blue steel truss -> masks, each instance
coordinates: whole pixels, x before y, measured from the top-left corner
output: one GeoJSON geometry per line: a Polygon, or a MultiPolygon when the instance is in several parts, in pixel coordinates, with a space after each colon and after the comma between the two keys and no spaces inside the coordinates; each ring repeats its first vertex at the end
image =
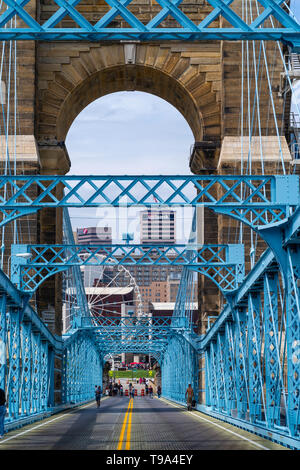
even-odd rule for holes
{"type": "MultiPolygon", "coordinates": [[[[292,18],[284,8],[285,0],[258,0],[259,5],[258,12],[253,8],[254,19],[248,23],[230,7],[235,5],[234,0],[207,0],[205,10],[201,13],[208,12],[203,20],[198,24],[180,9],[182,0],[157,0],[156,9],[152,3],[153,12],[152,19],[145,24],[127,8],[133,0],[105,0],[110,10],[101,17],[100,16],[91,24],[80,11],[80,0],[71,0],[67,2],[60,0],[54,0],[58,10],[42,23],[29,14],[24,7],[30,4],[30,0],[3,0],[7,7],[0,17],[0,40],[7,40],[86,40],[90,41],[109,40],[151,41],[180,40],[194,41],[207,40],[279,40],[291,46],[295,52],[300,50],[300,42],[299,37],[300,27],[297,21],[292,18]],[[127,27],[122,27],[121,22],[116,26],[112,24],[116,17],[121,17],[122,21],[127,23],[127,27]],[[174,21],[174,27],[166,27],[164,21],[167,17],[174,21]],[[280,26],[274,26],[270,21],[270,16],[279,22],[280,26]],[[61,24],[67,15],[70,19],[67,27],[61,24]],[[18,26],[12,26],[11,20],[16,17],[18,26]],[[221,25],[224,19],[228,22],[226,26],[221,25]],[[210,11],[206,8],[211,5],[210,11]]],[[[95,10],[93,17],[98,14],[95,10]]]]}
{"type": "Polygon", "coordinates": [[[133,245],[113,245],[11,245],[11,278],[13,283],[24,292],[33,292],[50,276],[75,266],[112,266],[117,265],[130,266],[134,265],[143,266],[153,265],[158,266],[186,266],[212,279],[223,293],[236,289],[244,277],[244,245],[238,245],[133,245]]]}
{"type": "Polygon", "coordinates": [[[63,390],[63,403],[87,401],[94,398],[94,385],[102,381],[103,357],[96,338],[91,335],[84,335],[80,331],[71,336],[60,338],[52,334],[44,323],[28,303],[28,296],[17,290],[0,269],[0,387],[6,391],[7,399],[9,406],[6,422],[20,422],[26,423],[28,419],[38,419],[56,410],[54,395],[55,372],[62,376],[63,390]]]}
{"type": "MultiPolygon", "coordinates": [[[[220,270],[230,266],[228,250],[217,267],[218,252],[211,252],[212,257],[201,261],[201,252],[190,247],[174,255],[184,268],[173,316],[159,319],[148,316],[110,317],[90,317],[79,272],[81,258],[69,235],[67,247],[13,247],[12,278],[20,290],[0,271],[0,386],[7,390],[10,422],[43,414],[54,408],[54,385],[58,364],[61,360],[62,403],[79,403],[94,398],[94,384],[102,382],[102,371],[106,353],[127,351],[151,353],[161,363],[163,392],[166,397],[182,402],[187,383],[198,389],[198,361],[203,365],[205,384],[205,401],[199,408],[208,413],[296,448],[300,448],[300,291],[300,237],[299,180],[297,176],[273,176],[185,176],[131,177],[1,176],[0,181],[0,210],[3,216],[1,226],[17,218],[45,208],[120,206],[202,205],[242,221],[260,233],[270,247],[244,280],[243,261],[233,263],[233,280],[225,289],[220,280],[220,270]],[[48,276],[66,268],[72,271],[82,315],[75,316],[70,332],[61,338],[54,336],[29,305],[30,293],[48,276]],[[211,277],[226,294],[226,307],[201,338],[194,333],[191,314],[193,269],[211,277]],[[24,251],[33,255],[31,260],[22,257],[24,251]],[[62,186],[65,196],[58,197],[62,186]]],[[[256,15],[249,24],[233,10],[235,0],[206,0],[211,9],[198,25],[181,10],[181,0],[158,0],[161,10],[155,11],[150,22],[143,24],[129,9],[131,0],[106,0],[111,9],[92,24],[80,11],[80,0],[54,0],[58,10],[42,23],[26,12],[31,0],[3,0],[8,8],[0,14],[0,39],[5,40],[114,40],[118,41],[211,40],[279,40],[291,47],[294,52],[300,52],[300,25],[287,13],[284,0],[260,0],[256,15]],[[169,16],[177,23],[175,28],[165,27],[164,21],[169,16]],[[129,26],[111,25],[119,16],[129,26]],[[71,20],[67,27],[62,23],[68,15],[71,20]],[[17,26],[11,27],[15,17],[17,26]]],[[[142,251],[143,262],[169,265],[173,262],[164,250],[156,248],[155,260],[151,251],[142,251]]],[[[122,253],[122,262],[132,264],[137,260],[130,250],[122,253]]],[[[107,262],[119,260],[115,253],[108,252],[100,254],[107,262]]],[[[87,258],[92,263],[95,255],[89,251],[87,258]]]]}
{"type": "MultiPolygon", "coordinates": [[[[229,247],[198,247],[190,243],[186,246],[172,248],[174,257],[170,256],[169,247],[145,247],[134,245],[100,247],[79,247],[75,245],[47,246],[14,246],[12,254],[12,273],[14,281],[21,287],[22,269],[38,284],[39,280],[62,269],[76,269],[85,262],[114,264],[120,261],[124,264],[145,263],[168,265],[175,260],[184,267],[173,317],[160,324],[150,318],[99,319],[85,314],[74,318],[73,328],[64,339],[59,351],[64,351],[64,399],[76,402],[88,397],[90,383],[100,376],[105,354],[128,351],[151,353],[161,362],[164,396],[183,402],[185,384],[191,383],[198,388],[198,361],[200,356],[205,370],[205,403],[198,407],[204,411],[294,447],[299,447],[299,371],[300,318],[298,281],[300,272],[299,237],[300,218],[298,177],[254,177],[242,178],[229,176],[217,178],[153,177],[145,178],[133,177],[116,178],[119,194],[113,198],[103,192],[114,180],[104,177],[99,185],[91,184],[93,194],[85,199],[77,193],[83,182],[90,184],[92,177],[77,178],[74,187],[68,186],[62,203],[52,193],[57,183],[53,177],[44,193],[31,200],[26,191],[34,183],[31,177],[23,181],[27,187],[17,188],[8,208],[14,210],[21,193],[24,203],[38,207],[67,207],[75,202],[69,198],[75,197],[77,206],[83,207],[96,204],[96,198],[100,195],[103,204],[118,205],[125,194],[132,205],[154,204],[151,198],[159,196],[159,203],[179,204],[177,200],[160,185],[164,184],[187,204],[201,204],[241,220],[255,208],[258,214],[255,228],[269,244],[272,249],[265,253],[244,280],[242,275],[235,289],[228,290],[226,294],[227,303],[224,310],[203,338],[193,333],[190,307],[193,269],[199,270],[198,261],[205,261],[209,267],[236,259],[229,247]],[[97,356],[96,369],[89,373],[82,385],[84,391],[81,396],[82,362],[97,356]],[[182,196],[187,183],[196,185],[197,195],[182,196]],[[131,190],[142,181],[143,194],[138,195],[131,190]],[[283,279],[284,292],[279,289],[279,277],[283,279]],[[42,276],[40,269],[46,270],[42,276]]],[[[8,348],[13,370],[18,367],[14,360],[16,351],[26,343],[26,331],[14,313],[10,313],[11,318],[2,329],[14,340],[8,348]],[[24,340],[18,332],[24,330],[24,340]]],[[[33,341],[30,348],[41,363],[41,370],[45,369],[46,353],[41,344],[33,341]]],[[[13,298],[28,299],[28,293],[16,289],[8,279],[4,291],[14,290],[13,298]]],[[[12,385],[20,383],[20,376],[14,377],[10,392],[12,397],[17,397],[17,388],[12,385]]],[[[35,413],[38,392],[33,392],[30,413],[35,413]]],[[[17,398],[13,398],[10,413],[13,418],[17,408],[17,398]]],[[[34,182],[43,190],[43,184],[40,179],[34,182]]],[[[41,372],[41,383],[49,381],[41,372]]],[[[32,373],[29,380],[38,381],[32,373]]],[[[234,263],[241,267],[243,262],[234,263]]]]}
{"type": "Polygon", "coordinates": [[[163,205],[172,206],[204,206],[233,217],[249,225],[253,228],[281,222],[289,217],[292,209],[298,206],[300,202],[299,191],[299,178],[295,175],[268,175],[234,176],[222,175],[202,176],[196,175],[180,176],[26,176],[0,176],[0,210],[3,215],[0,226],[5,224],[19,217],[33,213],[44,208],[73,207],[79,208],[108,206],[121,207],[141,206],[154,207],[163,205]],[[61,198],[61,188],[64,188],[64,196],[61,198]]]}
{"type": "Polygon", "coordinates": [[[91,317],[82,317],[78,319],[77,329],[86,331],[94,334],[98,341],[103,355],[110,353],[116,354],[126,351],[140,353],[149,353],[156,352],[162,354],[166,351],[170,340],[173,336],[180,335],[184,332],[191,333],[192,329],[192,325],[181,317],[176,317],[172,316],[166,317],[152,317],[151,315],[135,316],[126,315],[122,316],[106,316],[101,315],[92,317],[92,326],[91,323],[91,317]]]}
{"type": "MultiPolygon", "coordinates": [[[[197,339],[199,354],[205,354],[205,404],[199,406],[203,411],[226,420],[290,446],[298,448],[300,443],[300,419],[299,415],[300,405],[299,391],[300,363],[300,317],[298,280],[300,272],[300,261],[297,236],[290,231],[291,239],[285,249],[286,271],[284,271],[272,251],[267,250],[236,291],[231,295],[225,308],[203,337],[197,339]],[[285,278],[286,286],[284,292],[280,288],[279,277],[285,278]]],[[[281,245],[288,227],[294,226],[291,219],[285,230],[281,227],[281,245]]]]}

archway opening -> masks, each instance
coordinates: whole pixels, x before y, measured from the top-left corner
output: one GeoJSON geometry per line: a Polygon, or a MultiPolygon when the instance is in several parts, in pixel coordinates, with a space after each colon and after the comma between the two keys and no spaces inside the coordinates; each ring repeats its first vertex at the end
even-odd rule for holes
{"type": "Polygon", "coordinates": [[[134,91],[132,92],[118,92],[103,96],[90,104],[82,111],[73,122],[67,135],[66,144],[71,162],[70,174],[168,174],[189,174],[188,160],[194,137],[190,127],[181,113],[173,106],[166,101],[154,95],[144,92],[134,91]]]}

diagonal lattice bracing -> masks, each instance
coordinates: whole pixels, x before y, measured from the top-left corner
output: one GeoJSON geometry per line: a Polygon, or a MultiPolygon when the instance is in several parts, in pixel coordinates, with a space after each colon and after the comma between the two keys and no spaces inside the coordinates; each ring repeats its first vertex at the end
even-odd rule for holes
{"type": "Polygon", "coordinates": [[[111,206],[118,207],[144,206],[148,207],[163,206],[203,206],[236,218],[255,228],[286,219],[290,214],[290,209],[299,205],[299,180],[296,175],[226,176],[200,176],[196,175],[182,176],[36,176],[0,176],[0,211],[3,215],[0,225],[4,225],[14,219],[45,208],[72,207],[78,208],[111,206]],[[57,194],[61,194],[62,186],[65,194],[59,199],[57,194]],[[1,195],[3,189],[6,196],[1,195]]]}
{"type": "Polygon", "coordinates": [[[137,40],[141,41],[158,40],[266,40],[280,40],[289,45],[296,51],[300,49],[299,33],[300,27],[298,23],[286,10],[284,0],[258,0],[257,8],[253,8],[252,18],[246,21],[242,11],[238,12],[236,0],[208,0],[204,11],[202,3],[198,8],[198,16],[202,17],[200,22],[191,17],[181,9],[182,0],[158,0],[151,4],[151,19],[142,22],[129,8],[132,0],[105,0],[110,10],[101,15],[96,7],[92,13],[94,19],[93,23],[86,18],[84,13],[80,13],[80,0],[53,0],[58,9],[43,22],[38,21],[28,12],[33,2],[29,0],[3,0],[4,7],[0,19],[0,40],[16,39],[47,40],[87,40],[91,41],[108,40],[137,40]],[[115,25],[117,16],[120,20],[115,25]],[[163,23],[168,18],[168,24],[163,23]],[[126,23],[125,27],[121,22],[126,23]],[[11,21],[16,19],[16,23],[11,21]]]}
{"type": "Polygon", "coordinates": [[[71,268],[75,266],[115,266],[116,264],[126,266],[138,265],[171,266],[180,266],[190,268],[209,277],[218,285],[222,292],[231,291],[237,288],[244,278],[244,254],[243,245],[156,245],[152,246],[144,245],[121,245],[12,245],[11,268],[11,279],[22,291],[33,292],[49,277],[57,273],[71,268]]]}
{"type": "Polygon", "coordinates": [[[270,224],[266,238],[275,249],[265,252],[237,290],[230,298],[222,313],[199,342],[201,350],[205,352],[206,412],[217,413],[230,421],[235,414],[243,422],[245,427],[253,431],[255,426],[261,426],[261,433],[266,436],[271,432],[287,445],[299,449],[299,423],[300,415],[299,384],[300,370],[299,349],[300,339],[299,276],[300,272],[299,227],[299,209],[284,223],[278,226],[270,224]],[[225,374],[223,375],[221,350],[218,358],[218,344],[224,344],[226,359],[225,374]],[[225,395],[223,385],[223,377],[225,381],[225,395]]]}

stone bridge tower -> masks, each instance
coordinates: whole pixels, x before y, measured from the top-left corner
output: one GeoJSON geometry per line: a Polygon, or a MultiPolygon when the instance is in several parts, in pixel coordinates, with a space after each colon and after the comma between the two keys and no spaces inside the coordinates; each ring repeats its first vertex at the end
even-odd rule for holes
{"type": "MultiPolygon", "coordinates": [[[[118,91],[135,90],[152,93],[168,101],[180,111],[190,126],[196,141],[190,157],[190,168],[194,174],[241,173],[241,133],[247,138],[249,131],[247,100],[250,94],[252,105],[255,101],[255,81],[253,77],[254,51],[250,43],[248,49],[240,42],[209,41],[187,42],[95,42],[78,41],[60,42],[38,42],[24,41],[17,44],[18,56],[18,110],[20,122],[18,141],[19,145],[18,164],[24,166],[24,155],[28,154],[26,171],[44,174],[65,174],[70,170],[71,162],[65,144],[67,132],[76,116],[92,101],[104,95],[118,91]],[[251,63],[250,92],[247,86],[249,80],[248,69],[243,64],[247,55],[251,63]],[[244,119],[241,121],[241,102],[244,109],[244,119]]],[[[261,130],[264,152],[267,157],[266,172],[276,172],[279,152],[276,126],[271,116],[267,75],[258,43],[254,52],[260,57],[262,71],[259,78],[261,119],[261,130]]],[[[31,219],[32,228],[31,236],[41,243],[61,243],[61,211],[46,209],[31,219]]],[[[266,56],[272,70],[272,92],[278,121],[286,123],[290,104],[279,94],[283,68],[279,53],[273,43],[266,44],[266,56]]],[[[46,282],[39,292],[38,303],[40,311],[51,306],[56,309],[56,334],[61,332],[61,298],[59,292],[59,276],[46,282]]],[[[218,310],[215,287],[206,280],[201,279],[199,291],[200,318],[218,310]]],[[[228,229],[228,223],[208,212],[205,216],[206,230],[206,243],[216,243],[225,240],[228,229]]],[[[82,0],[75,8],[93,24],[111,8],[104,0],[82,0]]],[[[183,0],[179,8],[197,24],[210,13],[213,8],[204,0],[183,0]]],[[[155,0],[133,0],[127,8],[146,24],[161,8],[155,0]]],[[[35,3],[30,1],[30,13],[44,23],[57,9],[57,5],[50,0],[43,0],[35,3]]],[[[253,137],[253,173],[261,170],[257,137],[253,137]]],[[[281,124],[280,129],[284,158],[289,166],[290,155],[286,139],[286,126],[281,124]]],[[[58,27],[68,27],[72,26],[72,19],[65,17],[58,27]]],[[[120,17],[116,17],[112,26],[126,26],[126,22],[120,17]]],[[[176,27],[176,21],[168,16],[162,25],[176,27]]],[[[216,27],[227,22],[219,16],[212,25],[216,27]]],[[[236,11],[241,11],[243,0],[234,2],[236,11]]],[[[258,125],[253,126],[253,135],[258,137],[258,125]]],[[[119,174],[125,173],[127,168],[119,168],[119,174]]],[[[245,143],[245,159],[249,149],[245,143]]]]}

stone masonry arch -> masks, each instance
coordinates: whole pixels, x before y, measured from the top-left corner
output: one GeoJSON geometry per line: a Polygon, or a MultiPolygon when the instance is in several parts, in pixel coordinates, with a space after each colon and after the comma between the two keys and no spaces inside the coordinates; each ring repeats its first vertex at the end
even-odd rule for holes
{"type": "Polygon", "coordinates": [[[69,128],[76,116],[90,103],[101,96],[118,91],[133,90],[148,92],[158,96],[172,104],[183,115],[190,126],[196,142],[216,141],[220,143],[221,135],[221,60],[220,45],[214,43],[198,44],[195,50],[195,44],[176,45],[152,44],[112,44],[108,45],[68,43],[40,43],[38,47],[38,90],[36,116],[36,137],[38,142],[42,173],[65,173],[69,170],[70,162],[64,142],[69,128]]]}
{"type": "Polygon", "coordinates": [[[101,96],[121,91],[141,91],[150,93],[163,98],[170,103],[183,114],[191,128],[196,140],[202,140],[203,129],[202,118],[192,97],[180,84],[164,72],[152,68],[147,66],[135,65],[125,65],[121,66],[110,67],[95,73],[89,77],[72,91],[65,100],[57,117],[57,139],[63,142],[72,123],[80,112],[89,104],[101,96]]]}

